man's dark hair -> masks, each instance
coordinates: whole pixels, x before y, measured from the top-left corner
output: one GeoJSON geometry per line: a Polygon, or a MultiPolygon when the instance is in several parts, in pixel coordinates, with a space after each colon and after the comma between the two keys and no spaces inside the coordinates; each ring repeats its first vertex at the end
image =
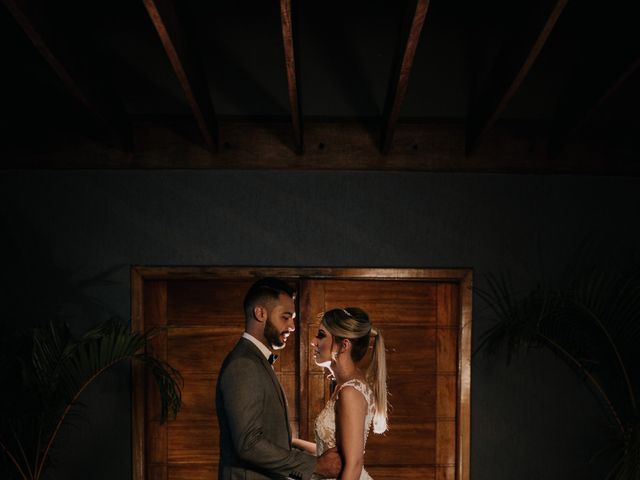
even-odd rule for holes
{"type": "Polygon", "coordinates": [[[277,300],[280,294],[284,294],[295,299],[295,291],[284,281],[274,277],[266,277],[257,281],[251,286],[246,295],[244,301],[245,320],[251,319],[253,315],[253,310],[259,303],[273,300],[277,300]]]}

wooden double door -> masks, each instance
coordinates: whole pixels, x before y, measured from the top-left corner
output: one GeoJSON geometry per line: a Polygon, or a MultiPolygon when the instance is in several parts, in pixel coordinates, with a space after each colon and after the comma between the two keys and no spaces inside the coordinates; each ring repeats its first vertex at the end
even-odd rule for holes
{"type": "Polygon", "coordinates": [[[135,328],[168,327],[163,333],[154,338],[152,347],[155,353],[180,371],[184,379],[183,407],[176,419],[160,426],[158,398],[150,379],[140,371],[134,371],[134,480],[209,480],[217,478],[219,436],[215,407],[215,386],[220,365],[242,334],[244,325],[242,301],[250,285],[260,276],[276,275],[289,281],[297,290],[297,325],[274,367],[288,398],[291,430],[302,438],[313,440],[313,422],[330,395],[330,383],[324,371],[315,365],[309,346],[317,331],[320,312],[337,307],[357,306],[367,311],[375,326],[383,332],[386,340],[390,412],[389,431],[382,435],[370,434],[365,453],[365,467],[376,480],[395,479],[468,480],[469,440],[469,422],[470,272],[462,270],[272,269],[227,268],[191,269],[138,267],[133,270],[133,323],[135,328]]]}

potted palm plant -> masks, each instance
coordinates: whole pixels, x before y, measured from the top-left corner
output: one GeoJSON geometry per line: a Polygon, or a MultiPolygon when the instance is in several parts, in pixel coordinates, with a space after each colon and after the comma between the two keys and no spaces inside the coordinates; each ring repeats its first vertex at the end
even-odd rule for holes
{"type": "Polygon", "coordinates": [[[114,366],[125,361],[142,362],[154,377],[160,393],[162,421],[166,421],[167,417],[176,415],[181,405],[180,375],[175,369],[145,351],[145,345],[154,332],[144,334],[131,331],[119,321],[109,320],[90,330],[78,338],[72,335],[66,324],[57,321],[4,338],[0,363],[4,392],[2,398],[0,428],[0,448],[5,458],[2,478],[18,478],[22,480],[40,480],[47,467],[51,450],[61,428],[69,418],[83,391],[103,373],[114,366]]]}
{"type": "Polygon", "coordinates": [[[1,210],[0,217],[5,228],[0,239],[0,251],[4,253],[0,275],[0,384],[0,479],[36,480],[43,478],[51,459],[53,448],[62,429],[77,420],[83,392],[105,372],[125,362],[138,362],[144,364],[156,382],[160,395],[162,421],[176,415],[181,406],[181,377],[175,369],[154,357],[147,344],[157,331],[132,332],[110,307],[89,292],[122,286],[114,277],[128,273],[128,266],[116,266],[87,278],[80,278],[77,272],[59,266],[51,247],[25,219],[1,210]],[[97,325],[81,335],[84,325],[97,325]]]}
{"type": "Polygon", "coordinates": [[[597,398],[611,427],[612,434],[606,445],[601,446],[610,462],[606,480],[640,480],[640,420],[638,405],[639,398],[640,356],[637,345],[640,340],[640,276],[637,271],[628,272],[597,268],[575,269],[562,287],[553,288],[540,286],[526,290],[518,290],[507,276],[488,276],[485,288],[477,288],[476,293],[487,306],[492,325],[482,336],[476,352],[483,350],[491,354],[504,353],[508,364],[514,356],[525,354],[533,348],[547,348],[576,372],[597,398]]]}

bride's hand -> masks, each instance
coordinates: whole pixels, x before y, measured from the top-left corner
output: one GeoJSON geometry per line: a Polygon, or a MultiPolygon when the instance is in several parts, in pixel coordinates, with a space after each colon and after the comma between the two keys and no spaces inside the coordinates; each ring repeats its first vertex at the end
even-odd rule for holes
{"type": "Polygon", "coordinates": [[[304,451],[313,455],[316,455],[316,444],[312,442],[307,441],[297,438],[292,439],[292,445],[293,447],[304,451]]]}

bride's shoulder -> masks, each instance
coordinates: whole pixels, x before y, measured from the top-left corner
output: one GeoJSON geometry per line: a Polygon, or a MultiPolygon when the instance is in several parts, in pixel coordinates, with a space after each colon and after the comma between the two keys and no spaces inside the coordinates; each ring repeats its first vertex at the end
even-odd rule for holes
{"type": "Polygon", "coordinates": [[[336,410],[353,414],[360,414],[365,415],[368,407],[368,400],[366,394],[362,391],[356,388],[354,384],[345,384],[340,390],[337,395],[335,401],[336,410]]]}
{"type": "Polygon", "coordinates": [[[371,390],[368,384],[363,380],[356,378],[347,381],[340,385],[337,392],[336,399],[338,399],[343,392],[349,391],[358,392],[368,401],[371,390]]]}

